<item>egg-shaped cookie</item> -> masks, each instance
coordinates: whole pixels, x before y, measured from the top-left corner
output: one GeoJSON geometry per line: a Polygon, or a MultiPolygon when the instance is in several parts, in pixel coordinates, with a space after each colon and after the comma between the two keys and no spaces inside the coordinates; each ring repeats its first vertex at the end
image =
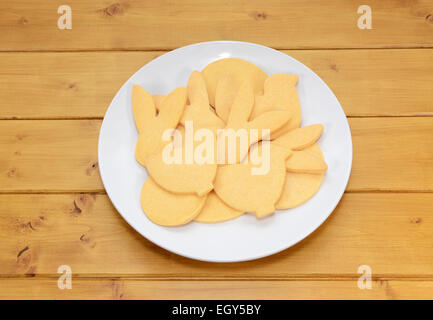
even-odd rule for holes
{"type": "Polygon", "coordinates": [[[175,194],[167,191],[161,188],[149,177],[145,182],[141,190],[140,199],[143,211],[150,220],[155,223],[164,226],[175,226],[185,224],[194,219],[200,212],[204,205],[206,200],[206,196],[199,197],[199,196],[192,194],[175,194]]]}
{"type": "Polygon", "coordinates": [[[254,64],[242,59],[236,58],[225,58],[213,62],[207,65],[202,71],[206,83],[210,104],[215,107],[215,100],[216,90],[219,80],[224,77],[230,77],[233,81],[235,92],[243,82],[248,81],[252,87],[255,94],[262,94],[264,82],[268,75],[260,68],[254,64]]]}

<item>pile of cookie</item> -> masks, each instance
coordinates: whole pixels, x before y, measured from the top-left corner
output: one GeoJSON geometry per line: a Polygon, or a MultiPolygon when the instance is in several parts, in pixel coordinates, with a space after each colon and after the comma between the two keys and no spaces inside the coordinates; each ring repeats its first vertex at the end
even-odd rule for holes
{"type": "MultiPolygon", "coordinates": [[[[299,76],[292,74],[274,74],[269,76],[259,67],[247,61],[236,58],[226,58],[210,63],[200,72],[194,71],[190,76],[186,87],[178,87],[167,95],[152,95],[136,84],[132,90],[132,106],[136,125],[139,133],[135,153],[136,159],[149,172],[149,178],[144,182],[140,198],[143,211],[151,221],[159,225],[170,226],[180,225],[193,221],[212,223],[233,219],[245,213],[254,213],[258,218],[270,215],[277,209],[286,209],[296,207],[309,199],[318,191],[327,168],[322,152],[316,142],[322,134],[323,126],[319,124],[301,127],[301,108],[296,89],[299,76]],[[187,147],[186,136],[190,123],[194,130],[207,129],[215,133],[216,138],[222,132],[243,129],[248,132],[255,130],[260,134],[249,135],[246,151],[238,149],[234,161],[221,163],[217,161],[202,163],[184,161],[169,164],[164,158],[168,145],[172,152],[179,151],[185,161],[187,147]],[[247,160],[254,151],[263,153],[265,149],[269,151],[269,167],[265,174],[251,174],[258,164],[247,160]],[[180,136],[180,140],[164,137],[165,132],[176,129],[180,136]],[[269,135],[260,135],[264,128],[269,135]]],[[[199,143],[194,140],[193,148],[199,143]]]]}

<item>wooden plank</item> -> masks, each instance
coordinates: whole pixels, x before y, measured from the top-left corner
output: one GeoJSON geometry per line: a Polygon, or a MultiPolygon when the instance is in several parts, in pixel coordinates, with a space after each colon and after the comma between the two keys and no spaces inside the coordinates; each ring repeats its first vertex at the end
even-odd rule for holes
{"type": "MultiPolygon", "coordinates": [[[[116,92],[129,77],[142,66],[164,52],[71,52],[67,53],[22,53],[16,54],[0,53],[0,101],[4,101],[0,113],[0,118],[59,118],[102,117],[116,92]]],[[[433,115],[433,91],[430,86],[433,81],[433,67],[431,60],[433,49],[399,49],[391,50],[292,50],[284,52],[309,66],[330,86],[340,101],[348,116],[372,116],[433,115]]]]}
{"type": "MultiPolygon", "coordinates": [[[[83,191],[100,192],[104,191],[97,167],[97,142],[101,120],[2,120],[0,124],[0,160],[0,192],[57,191],[83,191]]],[[[353,191],[391,190],[398,191],[433,191],[433,164],[431,152],[433,148],[433,117],[419,117],[417,118],[353,118],[349,121],[352,131],[354,150],[353,168],[348,190],[353,191]]]]}
{"type": "Polygon", "coordinates": [[[102,183],[98,172],[97,143],[101,120],[84,120],[76,121],[72,120],[62,121],[5,120],[0,122],[0,146],[0,190],[28,191],[33,190],[41,191],[50,190],[103,190],[102,183]]]}
{"type": "Polygon", "coordinates": [[[103,53],[6,53],[0,54],[0,101],[8,101],[1,107],[0,118],[39,118],[98,117],[102,118],[112,99],[120,87],[131,75],[161,53],[155,52],[133,52],[121,53],[117,52],[103,53]]]}
{"type": "Polygon", "coordinates": [[[363,264],[371,267],[373,277],[433,277],[433,258],[431,251],[433,220],[433,194],[403,193],[394,194],[384,193],[346,193],[337,208],[322,226],[302,242],[278,254],[256,261],[228,264],[199,262],[178,256],[156,246],[137,233],[120,217],[106,195],[75,194],[64,194],[48,195],[40,194],[0,195],[0,275],[6,277],[23,275],[34,276],[55,276],[60,265],[70,265],[74,276],[117,277],[150,277],[212,279],[274,279],[344,277],[359,278],[358,269],[363,264]]]}
{"type": "Polygon", "coordinates": [[[375,118],[349,119],[352,133],[354,156],[351,176],[347,190],[359,191],[388,190],[433,191],[433,118],[375,118]]]}
{"type": "Polygon", "coordinates": [[[281,49],[298,48],[348,48],[429,47],[433,46],[432,19],[433,5],[430,0],[409,1],[383,0],[369,0],[372,11],[373,30],[362,30],[358,28],[357,22],[360,15],[356,11],[361,4],[343,0],[327,1],[325,6],[320,0],[304,2],[293,0],[287,1],[271,0],[266,2],[258,0],[220,2],[196,0],[175,0],[153,1],[125,0],[113,1],[97,0],[93,1],[77,0],[70,4],[72,9],[72,30],[58,30],[57,23],[59,2],[54,0],[33,1],[31,5],[26,0],[18,0],[1,3],[0,36],[1,50],[7,51],[20,50],[49,50],[168,49],[192,43],[210,40],[238,40],[254,42],[281,49]]]}
{"type": "Polygon", "coordinates": [[[378,280],[372,281],[372,288],[362,290],[358,288],[356,279],[341,281],[335,280],[313,281],[217,281],[165,281],[112,279],[72,279],[72,289],[60,290],[57,285],[57,279],[28,279],[0,279],[0,286],[8,290],[0,290],[0,299],[150,299],[240,299],[275,299],[279,300],[290,299],[376,299],[380,300],[391,299],[433,299],[433,281],[415,280],[411,281],[391,280],[378,280]]]}

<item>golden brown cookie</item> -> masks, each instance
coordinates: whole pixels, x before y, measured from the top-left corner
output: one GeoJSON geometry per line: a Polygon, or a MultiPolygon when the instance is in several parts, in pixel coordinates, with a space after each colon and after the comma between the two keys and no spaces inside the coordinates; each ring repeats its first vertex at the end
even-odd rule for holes
{"type": "MultiPolygon", "coordinates": [[[[283,190],[281,196],[276,204],[276,209],[287,209],[297,207],[311,198],[319,189],[324,177],[325,173],[315,174],[295,173],[287,172],[283,190]]],[[[324,161],[323,155],[317,143],[312,145],[303,151],[308,152],[312,155],[324,161]]]]}
{"type": "Polygon", "coordinates": [[[254,95],[251,86],[248,82],[244,82],[239,89],[233,102],[225,129],[220,133],[218,141],[218,155],[225,154],[225,163],[239,163],[246,155],[250,146],[255,143],[264,139],[269,139],[269,136],[263,135],[264,129],[271,133],[284,125],[289,119],[289,115],[287,111],[271,111],[262,114],[253,120],[249,121],[254,102],[254,95]],[[223,138],[232,136],[239,130],[246,130],[247,134],[247,143],[237,143],[236,150],[229,150],[228,138],[223,138]]]}
{"type": "Polygon", "coordinates": [[[202,71],[204,78],[206,82],[210,105],[215,106],[216,89],[220,79],[227,76],[231,78],[235,87],[235,91],[246,81],[250,84],[253,90],[254,94],[262,94],[263,90],[263,85],[267,75],[261,68],[245,60],[237,58],[224,58],[208,64],[202,71]]]}
{"type": "Polygon", "coordinates": [[[161,188],[149,177],[144,184],[141,191],[140,199],[143,210],[148,218],[153,222],[163,226],[175,226],[185,224],[194,219],[200,212],[204,205],[206,200],[206,196],[200,197],[193,194],[175,194],[167,191],[161,188]]]}
{"type": "Polygon", "coordinates": [[[293,150],[301,150],[306,148],[314,144],[320,137],[323,131],[323,125],[319,124],[312,125],[306,126],[292,130],[272,141],[276,144],[289,148],[293,150]]]}
{"type": "Polygon", "coordinates": [[[255,152],[257,147],[259,153],[264,152],[263,148],[267,146],[270,153],[269,162],[269,170],[263,174],[253,174],[253,168],[258,167],[250,160],[246,163],[232,164],[220,166],[214,183],[214,189],[219,198],[229,206],[243,212],[254,212],[258,218],[274,213],[276,201],[280,198],[286,175],[285,160],[290,156],[291,151],[270,143],[268,140],[255,145],[251,148],[250,153],[255,152]]]}
{"type": "Polygon", "coordinates": [[[165,144],[162,138],[163,132],[167,130],[176,128],[185,107],[187,96],[186,88],[182,87],[178,88],[173,91],[162,101],[161,110],[157,113],[152,96],[145,90],[136,84],[132,91],[132,100],[133,112],[136,124],[139,134],[136,146],[135,153],[137,161],[143,165],[146,165],[146,159],[149,155],[159,151],[165,144]]]}
{"type": "Polygon", "coordinates": [[[266,79],[264,85],[264,95],[256,95],[254,108],[251,114],[251,119],[254,119],[266,112],[277,110],[284,110],[289,113],[290,121],[286,124],[271,134],[272,140],[291,130],[299,127],[301,123],[301,110],[300,103],[296,89],[296,85],[298,81],[298,76],[293,74],[273,74],[266,79]]]}
{"type": "Polygon", "coordinates": [[[195,221],[205,223],[214,223],[221,222],[237,218],[238,217],[243,214],[243,212],[232,208],[224,203],[216,194],[213,190],[208,194],[205,205],[200,213],[194,220],[195,221]]]}

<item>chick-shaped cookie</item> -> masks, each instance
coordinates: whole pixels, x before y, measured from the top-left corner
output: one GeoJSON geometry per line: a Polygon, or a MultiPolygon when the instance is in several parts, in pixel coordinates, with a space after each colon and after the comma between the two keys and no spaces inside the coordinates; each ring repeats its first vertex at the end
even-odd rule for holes
{"type": "Polygon", "coordinates": [[[251,119],[254,119],[264,113],[273,110],[286,110],[290,115],[290,120],[288,123],[271,134],[271,138],[272,140],[291,130],[299,127],[301,123],[301,109],[296,87],[298,81],[299,75],[278,73],[270,76],[264,81],[264,95],[255,95],[255,105],[251,115],[251,119]]]}
{"type": "MultiPolygon", "coordinates": [[[[297,207],[311,198],[318,191],[325,176],[325,172],[315,173],[316,174],[306,173],[301,173],[287,172],[282,194],[276,204],[276,209],[287,209],[297,207]]],[[[324,163],[324,158],[319,146],[314,144],[301,151],[308,154],[324,163]]]]}
{"type": "Polygon", "coordinates": [[[272,213],[275,209],[275,204],[281,195],[286,175],[285,161],[292,154],[289,149],[273,144],[269,141],[263,141],[252,146],[249,152],[249,156],[244,159],[242,163],[219,166],[214,185],[215,194],[228,205],[233,208],[243,212],[251,212],[255,213],[257,217],[263,217],[272,213]]]}
{"type": "Polygon", "coordinates": [[[307,148],[313,145],[320,137],[323,131],[323,126],[320,124],[315,124],[295,129],[286,133],[273,141],[276,144],[288,148],[294,151],[292,156],[286,161],[286,168],[288,172],[299,173],[322,174],[327,170],[327,165],[323,158],[324,157],[319,157],[313,153],[304,151],[307,148]]]}
{"type": "MultiPolygon", "coordinates": [[[[146,161],[146,167],[149,173],[158,185],[167,190],[176,193],[195,193],[200,196],[206,194],[213,189],[213,182],[217,168],[217,164],[215,159],[216,129],[224,127],[224,123],[211,109],[208,102],[206,88],[202,75],[196,71],[191,74],[188,83],[188,94],[189,104],[186,108],[181,120],[183,127],[178,127],[173,134],[173,140],[168,144],[164,148],[161,152],[150,155],[146,161]],[[207,129],[200,132],[206,134],[197,139],[196,131],[202,129],[207,129]]],[[[164,104],[168,97],[163,99],[164,104]]]]}
{"type": "Polygon", "coordinates": [[[163,133],[167,130],[176,128],[178,124],[186,103],[187,97],[187,92],[186,88],[182,87],[177,88],[164,98],[161,102],[160,110],[157,112],[153,98],[146,90],[136,84],[132,90],[132,103],[134,118],[139,134],[136,145],[135,154],[137,161],[144,166],[146,166],[146,160],[151,154],[158,153],[163,146],[167,143],[162,140],[163,133]]]}
{"type": "Polygon", "coordinates": [[[281,197],[276,204],[276,209],[284,209],[293,208],[309,200],[319,189],[327,169],[327,165],[319,146],[315,143],[320,137],[323,131],[323,127],[320,123],[291,130],[273,141],[273,143],[289,149],[293,150],[293,154],[286,162],[286,171],[287,169],[286,179],[281,197]]]}
{"type": "Polygon", "coordinates": [[[289,113],[285,110],[279,110],[266,112],[252,120],[249,120],[254,104],[254,95],[250,82],[244,82],[240,87],[236,95],[232,104],[225,128],[219,132],[217,149],[218,159],[218,163],[222,164],[239,163],[247,154],[250,146],[263,139],[268,139],[270,134],[283,126],[289,119],[289,113]]]}

